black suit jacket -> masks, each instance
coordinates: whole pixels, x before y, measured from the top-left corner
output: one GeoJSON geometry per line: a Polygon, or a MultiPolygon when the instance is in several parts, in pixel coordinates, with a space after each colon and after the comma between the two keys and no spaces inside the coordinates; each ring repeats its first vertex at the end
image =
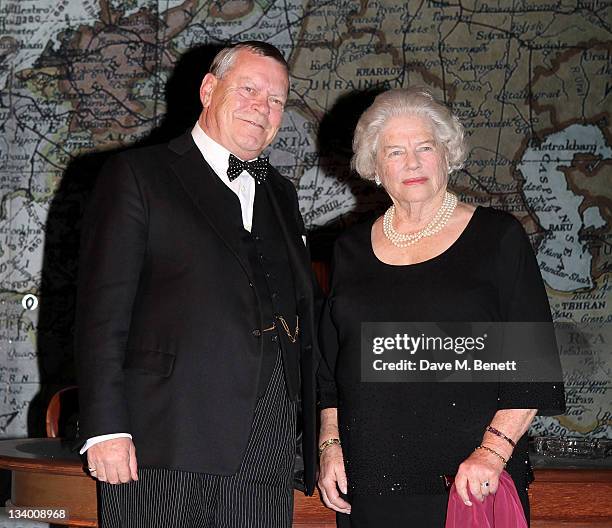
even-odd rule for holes
{"type": "MultiPolygon", "coordinates": [[[[227,475],[238,470],[248,440],[256,401],[262,354],[260,330],[264,324],[249,265],[232,225],[215,194],[216,175],[204,160],[189,132],[167,144],[126,151],[112,158],[103,168],[84,223],[79,272],[76,331],[77,362],[80,390],[80,435],[83,439],[104,434],[127,431],[133,435],[139,465],[227,475]]],[[[308,494],[313,491],[316,456],[315,376],[319,355],[313,329],[322,298],[311,274],[309,254],[301,239],[304,230],[294,186],[272,169],[267,182],[272,206],[285,238],[296,288],[296,299],[300,321],[300,358],[284,358],[300,362],[305,482],[308,494]]],[[[289,380],[290,394],[298,385],[297,380],[289,380]]]]}

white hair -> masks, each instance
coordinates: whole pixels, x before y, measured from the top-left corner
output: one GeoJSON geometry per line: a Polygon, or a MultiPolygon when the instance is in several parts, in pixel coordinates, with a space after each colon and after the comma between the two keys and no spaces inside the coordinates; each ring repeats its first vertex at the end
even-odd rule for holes
{"type": "Polygon", "coordinates": [[[411,115],[426,117],[431,124],[435,140],[443,149],[449,172],[461,169],[467,156],[467,145],[465,139],[464,128],[456,116],[452,114],[449,108],[435,99],[428,89],[420,87],[412,87],[389,90],[378,95],[372,104],[361,116],[356,127],[353,140],[353,150],[354,154],[351,161],[351,167],[364,179],[375,180],[376,157],[380,135],[388,119],[398,116],[411,115]]]}

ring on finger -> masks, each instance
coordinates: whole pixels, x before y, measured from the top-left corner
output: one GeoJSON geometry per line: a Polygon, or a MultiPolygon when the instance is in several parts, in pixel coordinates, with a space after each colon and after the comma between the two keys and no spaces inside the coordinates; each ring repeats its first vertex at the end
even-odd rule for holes
{"type": "Polygon", "coordinates": [[[89,472],[91,472],[92,473],[97,471],[98,470],[94,467],[88,467],[89,472]]]}
{"type": "Polygon", "coordinates": [[[481,487],[488,488],[490,484],[489,483],[488,481],[485,481],[481,483],[481,487]]]}

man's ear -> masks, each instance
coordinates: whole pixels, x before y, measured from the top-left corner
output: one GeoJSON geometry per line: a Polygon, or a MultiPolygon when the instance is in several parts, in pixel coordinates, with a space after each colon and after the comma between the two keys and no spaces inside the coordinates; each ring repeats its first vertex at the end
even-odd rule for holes
{"type": "Polygon", "coordinates": [[[201,84],[200,89],[200,100],[203,108],[207,108],[210,104],[212,93],[218,82],[218,79],[211,73],[207,73],[204,77],[201,84]]]}

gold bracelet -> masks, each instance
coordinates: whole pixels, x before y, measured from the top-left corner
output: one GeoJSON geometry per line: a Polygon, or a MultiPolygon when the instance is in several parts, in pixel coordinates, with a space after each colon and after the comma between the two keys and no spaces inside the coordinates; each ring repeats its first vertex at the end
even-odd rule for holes
{"type": "Polygon", "coordinates": [[[489,452],[499,458],[503,463],[505,468],[507,464],[508,460],[507,460],[501,455],[494,450],[488,447],[483,445],[479,445],[476,449],[476,450],[481,449],[483,449],[489,452]]]}
{"type": "Polygon", "coordinates": [[[330,446],[336,444],[341,447],[341,442],[339,438],[331,438],[321,443],[318,449],[319,457],[320,457],[325,450],[326,449],[330,446]]]}

